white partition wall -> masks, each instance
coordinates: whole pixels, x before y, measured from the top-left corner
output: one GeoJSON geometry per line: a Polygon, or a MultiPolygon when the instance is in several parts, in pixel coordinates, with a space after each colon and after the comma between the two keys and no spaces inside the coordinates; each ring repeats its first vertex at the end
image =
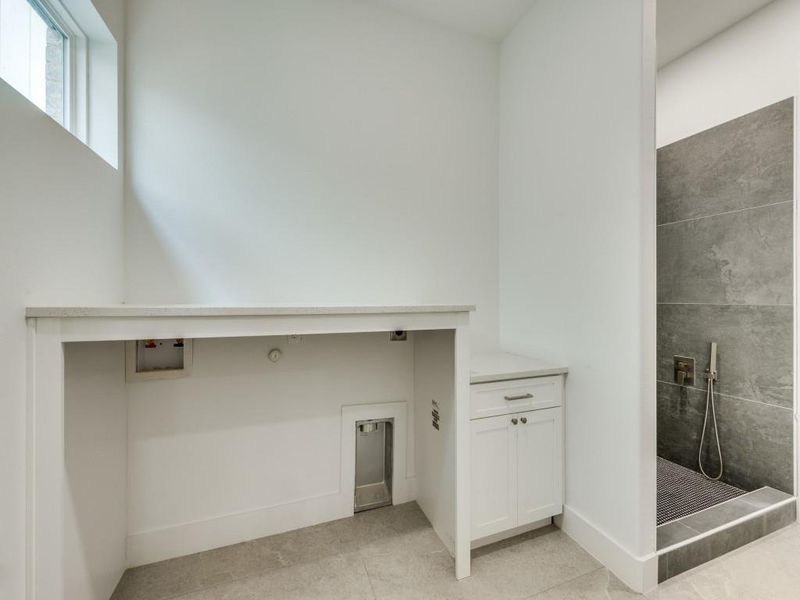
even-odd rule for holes
{"type": "Polygon", "coordinates": [[[72,344],[65,345],[64,438],[66,470],[64,492],[64,575],[66,600],[108,600],[128,565],[126,554],[128,487],[127,453],[128,447],[127,395],[125,387],[123,342],[72,344]]]}
{"type": "Polygon", "coordinates": [[[500,289],[501,343],[508,349],[535,356],[540,354],[568,366],[566,422],[566,498],[563,528],[632,587],[641,590],[655,584],[655,371],[655,283],[654,2],[541,0],[503,43],[501,50],[500,167],[500,289]]]}

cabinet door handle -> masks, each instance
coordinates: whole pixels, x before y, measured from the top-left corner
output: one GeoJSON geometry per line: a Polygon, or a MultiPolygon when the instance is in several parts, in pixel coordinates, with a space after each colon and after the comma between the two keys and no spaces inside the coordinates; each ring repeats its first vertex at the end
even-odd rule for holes
{"type": "Polygon", "coordinates": [[[517,418],[513,418],[512,417],[511,422],[513,425],[517,425],[518,421],[517,418]]]}
{"type": "Polygon", "coordinates": [[[534,397],[532,393],[527,393],[525,394],[518,395],[512,396],[504,396],[504,399],[507,401],[523,400],[527,399],[531,399],[534,397]]]}
{"type": "Polygon", "coordinates": [[[527,419],[526,417],[522,417],[521,420],[522,424],[526,424],[527,423],[527,419]]]}

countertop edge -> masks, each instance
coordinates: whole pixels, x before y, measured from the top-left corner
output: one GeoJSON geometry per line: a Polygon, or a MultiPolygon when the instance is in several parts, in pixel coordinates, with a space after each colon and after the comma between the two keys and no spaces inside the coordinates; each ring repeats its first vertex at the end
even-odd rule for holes
{"type": "Polygon", "coordinates": [[[570,371],[565,367],[554,367],[552,368],[540,369],[491,374],[475,375],[471,376],[470,380],[470,384],[488,383],[524,379],[535,378],[558,375],[566,375],[570,371]]]}
{"type": "Polygon", "coordinates": [[[477,308],[473,305],[420,305],[398,306],[214,306],[189,305],[120,305],[72,306],[26,306],[25,318],[135,318],[158,317],[214,317],[237,316],[241,317],[327,315],[402,314],[443,313],[461,313],[472,312],[477,308]]]}

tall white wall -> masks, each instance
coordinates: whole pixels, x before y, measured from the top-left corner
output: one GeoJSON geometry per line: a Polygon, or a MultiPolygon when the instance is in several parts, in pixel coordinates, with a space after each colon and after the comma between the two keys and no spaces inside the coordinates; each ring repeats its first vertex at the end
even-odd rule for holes
{"type": "Polygon", "coordinates": [[[794,0],[776,0],[751,16],[659,70],[658,85],[657,142],[659,147],[689,136],[797,94],[800,81],[800,2],[794,0]]]}
{"type": "Polygon", "coordinates": [[[23,598],[25,577],[26,385],[26,329],[24,307],[32,304],[65,303],[114,303],[122,300],[122,183],[120,174],[0,79],[0,204],[2,211],[0,222],[0,280],[3,289],[0,295],[0,405],[0,479],[3,491],[0,497],[0,598],[23,598]]]}
{"type": "Polygon", "coordinates": [[[64,552],[65,600],[109,600],[127,565],[126,552],[127,530],[127,404],[126,397],[124,344],[120,342],[68,344],[65,349],[65,455],[66,471],[64,552]]]}
{"type": "Polygon", "coordinates": [[[135,302],[262,303],[477,303],[474,344],[491,345],[497,335],[497,47],[489,42],[403,15],[376,4],[351,0],[241,0],[234,3],[198,0],[188,6],[181,0],[139,0],[127,3],[128,77],[127,301],[135,302]]]}
{"type": "Polygon", "coordinates": [[[629,0],[586,2],[578,0],[540,0],[501,47],[500,104],[500,304],[501,343],[514,351],[551,358],[568,366],[566,421],[566,502],[565,529],[633,586],[640,588],[654,582],[651,555],[655,547],[655,285],[654,94],[654,3],[629,0]]]}

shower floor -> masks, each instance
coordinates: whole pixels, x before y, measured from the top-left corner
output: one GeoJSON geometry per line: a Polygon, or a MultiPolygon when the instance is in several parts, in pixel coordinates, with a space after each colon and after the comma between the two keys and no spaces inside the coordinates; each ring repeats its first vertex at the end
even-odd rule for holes
{"type": "Polygon", "coordinates": [[[657,526],[689,515],[745,494],[745,491],[727,484],[717,481],[710,481],[701,474],[677,464],[659,457],[657,461],[657,526]]]}

